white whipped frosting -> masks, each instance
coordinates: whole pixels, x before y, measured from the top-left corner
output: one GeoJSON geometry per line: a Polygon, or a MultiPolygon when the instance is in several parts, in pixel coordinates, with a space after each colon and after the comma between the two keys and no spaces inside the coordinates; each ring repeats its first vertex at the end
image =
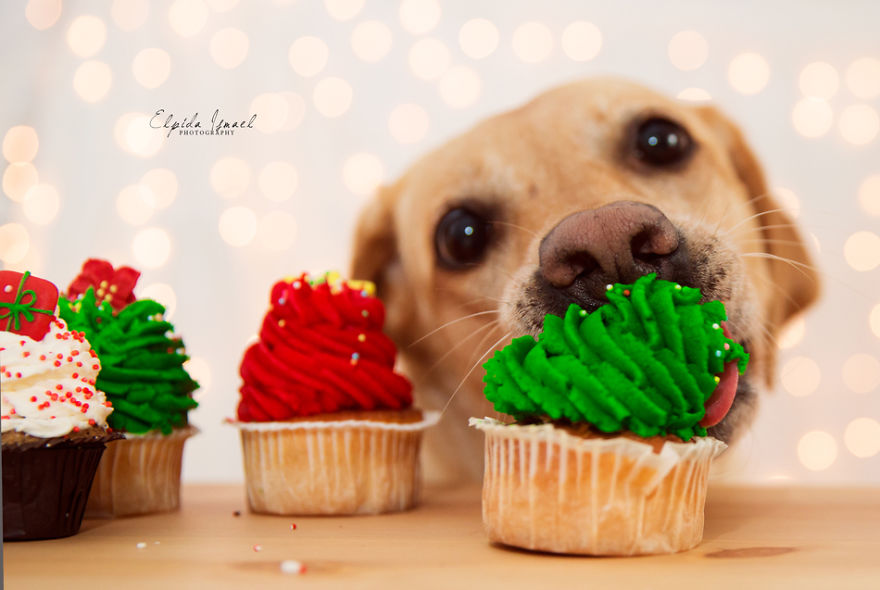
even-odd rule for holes
{"type": "Polygon", "coordinates": [[[95,390],[95,381],[101,365],[82,333],[69,331],[64,321],[59,318],[52,321],[49,332],[38,342],[27,336],[4,331],[0,333],[0,420],[3,432],[16,431],[43,438],[62,436],[72,431],[94,425],[106,427],[106,418],[114,410],[106,402],[105,393],[95,390]]]}

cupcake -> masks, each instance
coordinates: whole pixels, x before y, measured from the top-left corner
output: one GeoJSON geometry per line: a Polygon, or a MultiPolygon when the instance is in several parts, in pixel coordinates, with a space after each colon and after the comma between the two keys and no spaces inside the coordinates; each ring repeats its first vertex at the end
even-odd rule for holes
{"type": "Polygon", "coordinates": [[[486,439],[483,509],[484,524],[491,541],[529,549],[568,554],[621,555],[672,553],[696,547],[702,537],[708,471],[712,459],[727,445],[707,435],[706,428],[721,420],[733,401],[739,373],[744,371],[749,355],[726,333],[724,307],[718,300],[702,304],[700,290],[656,279],[654,274],[640,278],[633,285],[609,285],[608,303],[591,314],[572,304],[563,318],[547,314],[540,337],[523,336],[514,340],[485,363],[485,394],[498,411],[513,416],[513,423],[471,419],[471,424],[484,431],[486,439]]]}
{"type": "Polygon", "coordinates": [[[374,295],[372,283],[340,280],[334,273],[313,281],[306,275],[277,282],[271,290],[270,304],[257,341],[245,351],[240,371],[243,382],[235,425],[240,429],[249,506],[254,512],[276,514],[372,514],[404,510],[416,503],[419,483],[419,451],[422,433],[438,416],[412,408],[411,384],[394,370],[396,347],[383,332],[384,306],[374,295]]]}
{"type": "Polygon", "coordinates": [[[3,535],[5,541],[59,538],[76,534],[80,527],[93,478],[106,443],[120,437],[108,428],[107,419],[114,409],[95,384],[101,365],[82,332],[69,330],[64,321],[54,316],[59,293],[56,285],[27,273],[0,271],[0,419],[2,442],[3,535]]]}
{"type": "Polygon", "coordinates": [[[127,267],[115,269],[106,261],[91,259],[84,264],[81,274],[75,279],[60,302],[61,317],[73,328],[86,334],[102,364],[96,385],[105,393],[115,409],[109,420],[110,427],[125,434],[125,439],[111,446],[101,461],[89,500],[87,515],[91,517],[123,516],[171,511],[178,508],[182,456],[185,440],[197,430],[188,424],[187,412],[197,406],[191,394],[199,386],[182,367],[187,358],[182,340],[173,334],[174,326],[164,319],[165,307],[151,299],[136,300],[132,292],[140,273],[127,267]]]}

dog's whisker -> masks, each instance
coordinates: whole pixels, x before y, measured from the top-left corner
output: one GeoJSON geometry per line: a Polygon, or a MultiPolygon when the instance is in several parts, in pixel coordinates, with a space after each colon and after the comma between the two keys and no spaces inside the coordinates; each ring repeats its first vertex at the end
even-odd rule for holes
{"type": "Polygon", "coordinates": [[[509,226],[513,228],[518,229],[526,233],[535,238],[539,238],[540,237],[537,232],[528,228],[509,222],[496,220],[491,222],[492,224],[503,225],[509,226]]]}
{"type": "Polygon", "coordinates": [[[463,316],[445,323],[424,335],[418,339],[410,343],[407,347],[412,347],[441,330],[465,320],[489,314],[496,314],[501,313],[497,310],[493,309],[494,310],[488,310],[477,312],[463,316]]]}
{"type": "Polygon", "coordinates": [[[472,373],[480,364],[486,356],[490,354],[501,343],[512,335],[512,332],[508,332],[493,343],[480,357],[467,372],[451,395],[441,412],[441,416],[444,415],[458,392],[472,373]]]}
{"type": "MultiPolygon", "coordinates": [[[[426,374],[430,374],[435,369],[440,366],[441,363],[458,349],[478,334],[491,327],[498,327],[500,321],[496,319],[478,328],[468,335],[463,338],[441,356],[427,369],[426,374]]],[[[485,334],[483,339],[478,342],[476,349],[479,350],[484,342],[485,334]]],[[[486,333],[491,335],[492,331],[491,329],[486,333]]]]}
{"type": "Polygon", "coordinates": [[[741,220],[728,229],[727,232],[731,233],[739,227],[748,222],[764,216],[772,214],[787,211],[783,208],[776,208],[763,211],[747,217],[741,220]]]}
{"type": "Polygon", "coordinates": [[[788,264],[802,273],[807,277],[816,280],[805,270],[810,270],[818,273],[820,271],[815,266],[803,263],[789,258],[763,252],[748,252],[739,255],[744,258],[764,258],[772,260],[776,260],[788,264]]]}
{"type": "Polygon", "coordinates": [[[796,308],[800,303],[791,296],[786,288],[778,283],[772,278],[773,277],[756,275],[750,279],[760,279],[765,284],[769,284],[774,290],[776,292],[796,308]]]}
{"type": "Polygon", "coordinates": [[[796,240],[792,240],[776,239],[756,237],[751,239],[743,240],[743,244],[766,243],[775,244],[796,245],[798,246],[803,245],[803,242],[796,240]]]}

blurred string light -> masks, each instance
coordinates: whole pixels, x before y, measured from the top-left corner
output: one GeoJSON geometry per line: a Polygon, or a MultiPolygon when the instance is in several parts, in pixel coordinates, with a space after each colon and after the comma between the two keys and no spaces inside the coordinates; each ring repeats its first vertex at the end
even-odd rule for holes
{"type": "Polygon", "coordinates": [[[844,432],[844,442],[848,450],[855,456],[859,458],[869,458],[880,453],[880,423],[872,417],[861,417],[853,420],[848,424],[844,432]]]}
{"type": "Polygon", "coordinates": [[[142,288],[138,288],[137,297],[143,299],[152,299],[160,303],[165,307],[164,317],[170,321],[176,311],[177,301],[176,293],[170,285],[163,283],[152,283],[142,288]]]}
{"type": "Polygon", "coordinates": [[[157,48],[146,48],[137,53],[132,63],[132,72],[136,81],[142,86],[148,89],[154,89],[162,85],[169,77],[171,66],[171,62],[170,55],[164,50],[157,48]]]}
{"type": "Polygon", "coordinates": [[[563,31],[561,39],[561,47],[564,54],[574,61],[583,62],[592,60],[599,54],[603,41],[600,29],[593,23],[586,21],[573,21],[563,31]]]}
{"type": "Polygon", "coordinates": [[[228,12],[233,8],[239,4],[239,0],[207,0],[208,4],[213,11],[220,13],[228,12]]]}
{"type": "Polygon", "coordinates": [[[118,146],[128,153],[143,158],[149,158],[156,154],[164,144],[165,134],[159,130],[151,127],[150,122],[151,116],[141,113],[126,113],[118,118],[114,126],[114,138],[118,146]]]}
{"type": "Polygon", "coordinates": [[[56,188],[48,184],[42,183],[34,186],[27,192],[22,202],[22,209],[24,214],[27,219],[36,225],[49,225],[56,217],[60,208],[61,202],[60,196],[56,188]]]}
{"type": "Polygon", "coordinates": [[[813,393],[818,389],[821,379],[821,371],[819,366],[813,359],[803,356],[797,356],[792,358],[783,364],[780,374],[781,382],[784,389],[793,396],[797,397],[801,397],[809,395],[813,393]]]}
{"type": "Polygon", "coordinates": [[[11,163],[24,163],[32,161],[36,155],[39,147],[39,141],[38,136],[33,127],[22,125],[17,125],[8,129],[4,137],[2,145],[2,152],[7,161],[11,163]]]}
{"type": "Polygon", "coordinates": [[[499,32],[496,26],[490,21],[484,18],[475,18],[464,23],[459,31],[458,41],[461,49],[464,54],[473,59],[482,59],[487,57],[493,53],[497,48],[499,43],[499,32]]]}
{"type": "Polygon", "coordinates": [[[806,332],[806,324],[803,317],[798,317],[788,323],[781,331],[777,339],[777,344],[780,349],[790,349],[800,344],[804,339],[806,332]]]}
{"type": "Polygon", "coordinates": [[[299,177],[297,171],[293,165],[287,162],[281,161],[274,161],[266,164],[259,173],[257,182],[261,193],[268,199],[275,202],[282,202],[291,198],[297,189],[299,181],[299,177]]]}
{"type": "Polygon", "coordinates": [[[243,63],[247,56],[249,48],[249,38],[245,33],[238,29],[230,27],[226,27],[217,31],[212,35],[209,46],[209,51],[212,58],[217,65],[224,69],[234,69],[243,63]]]}
{"type": "Polygon", "coordinates": [[[335,20],[344,21],[350,20],[359,14],[365,4],[365,0],[324,0],[325,7],[329,15],[335,20]]]}
{"type": "Polygon", "coordinates": [[[833,112],[829,104],[826,101],[807,97],[800,100],[794,105],[791,116],[791,120],[795,130],[803,137],[812,138],[816,138],[821,137],[829,131],[833,122],[833,112]]]}
{"type": "Polygon", "coordinates": [[[241,206],[235,206],[227,209],[221,213],[218,223],[218,227],[220,235],[224,242],[234,247],[242,247],[247,245],[254,239],[257,229],[257,224],[256,217],[253,211],[249,208],[241,206]]]}
{"type": "Polygon", "coordinates": [[[425,137],[430,127],[430,119],[425,109],[418,105],[414,104],[405,103],[396,106],[389,115],[388,125],[391,136],[398,142],[402,144],[408,144],[417,143],[425,137]]]}
{"type": "Polygon", "coordinates": [[[834,438],[829,433],[819,430],[813,430],[803,435],[800,439],[797,445],[797,454],[799,459],[803,466],[812,471],[821,471],[830,467],[836,460],[838,453],[837,444],[834,438]]]}
{"type": "Polygon", "coordinates": [[[873,334],[878,338],[880,338],[880,304],[876,304],[871,310],[869,314],[869,325],[873,334]]]}
{"type": "Polygon", "coordinates": [[[3,191],[13,202],[21,202],[29,189],[39,182],[39,176],[36,168],[30,162],[18,162],[8,165],[3,173],[2,184],[3,191]]]}
{"type": "Polygon", "coordinates": [[[538,63],[548,58],[552,52],[554,43],[552,32],[545,24],[537,22],[527,22],[520,25],[514,30],[512,38],[512,48],[515,55],[522,61],[526,63],[538,63]]]}
{"type": "Polygon", "coordinates": [[[244,194],[250,184],[251,176],[251,167],[244,159],[229,156],[218,159],[213,165],[210,171],[210,183],[214,191],[220,196],[227,199],[235,198],[244,194]]]}
{"type": "Polygon", "coordinates": [[[259,220],[257,233],[261,243],[267,250],[274,251],[283,251],[287,250],[295,243],[297,232],[297,224],[295,218],[290,214],[284,211],[277,210],[266,214],[259,220]]]}
{"type": "Polygon", "coordinates": [[[139,231],[134,237],[132,241],[132,252],[135,259],[142,267],[149,269],[154,269],[162,266],[167,262],[172,250],[172,242],[170,236],[166,230],[156,227],[151,227],[139,231]]]}
{"type": "Polygon", "coordinates": [[[199,387],[193,394],[197,399],[201,399],[204,394],[210,390],[212,382],[212,373],[209,363],[204,359],[200,357],[192,357],[184,363],[183,367],[192,378],[199,383],[199,387]]]}
{"type": "Polygon", "coordinates": [[[25,8],[25,16],[27,21],[36,29],[41,31],[49,28],[57,22],[62,12],[62,0],[29,0],[25,8]]]}
{"type": "Polygon", "coordinates": [[[68,46],[73,53],[79,57],[83,58],[87,58],[92,56],[102,49],[106,41],[107,34],[105,23],[98,17],[91,15],[83,15],[75,18],[68,29],[66,38],[68,46]]]}
{"type": "Polygon", "coordinates": [[[864,104],[856,104],[844,108],[840,115],[838,122],[838,128],[843,138],[848,142],[857,146],[865,145],[873,141],[880,130],[880,117],[874,109],[864,104]]]}
{"type": "Polygon", "coordinates": [[[289,131],[295,129],[301,123],[305,116],[306,108],[306,103],[302,96],[294,92],[287,91],[280,93],[287,105],[287,115],[282,130],[289,131]]]}
{"type": "Polygon", "coordinates": [[[404,30],[414,35],[422,35],[427,33],[434,29],[440,21],[441,15],[441,8],[438,0],[402,0],[399,10],[400,23],[404,30]]]}
{"type": "Polygon", "coordinates": [[[156,168],[145,173],[140,180],[140,184],[149,189],[152,193],[155,209],[163,209],[169,207],[174,201],[178,192],[178,181],[174,172],[166,168],[156,168]]]}
{"type": "Polygon", "coordinates": [[[324,41],[316,37],[310,36],[306,36],[295,40],[291,45],[288,52],[288,59],[291,66],[296,73],[304,77],[311,77],[316,75],[322,71],[327,63],[329,55],[329,49],[324,41]]]}
{"type": "Polygon", "coordinates": [[[384,23],[376,20],[371,20],[357,24],[352,32],[350,43],[355,56],[366,62],[378,62],[388,54],[391,49],[393,41],[391,31],[384,23]]]}
{"type": "Polygon", "coordinates": [[[91,103],[95,103],[101,101],[108,93],[112,85],[112,73],[110,67],[106,64],[102,62],[94,60],[90,60],[79,65],[75,72],[73,80],[73,86],[74,90],[79,97],[86,102],[91,103]]]}
{"type": "Polygon", "coordinates": [[[782,186],[775,186],[772,190],[772,195],[777,198],[779,204],[786,213],[795,219],[799,217],[801,209],[801,203],[799,198],[793,190],[782,186]]]}
{"type": "Polygon", "coordinates": [[[257,115],[254,125],[258,130],[268,134],[277,132],[284,128],[289,114],[289,105],[285,97],[278,93],[264,93],[255,97],[251,102],[249,112],[257,115]]]}
{"type": "Polygon", "coordinates": [[[316,110],[322,115],[328,118],[336,118],[346,113],[351,106],[353,95],[351,86],[343,79],[336,77],[330,77],[320,80],[315,86],[313,92],[313,100],[316,110]]]}
{"type": "Polygon", "coordinates": [[[30,248],[30,238],[26,228],[17,223],[8,223],[0,226],[0,259],[7,265],[16,263],[20,261],[27,255],[30,248]]]}
{"type": "Polygon", "coordinates": [[[425,80],[435,80],[444,74],[449,68],[451,57],[449,49],[439,40],[432,38],[425,38],[416,42],[411,48],[408,55],[408,62],[411,70],[416,77],[425,80]]]}
{"type": "Polygon", "coordinates": [[[678,99],[690,102],[705,102],[711,100],[711,96],[705,89],[694,87],[690,87],[684,89],[677,94],[678,99]]]}
{"type": "Polygon", "coordinates": [[[152,190],[147,186],[141,184],[125,186],[117,196],[116,205],[117,212],[122,219],[127,223],[131,225],[143,225],[151,218],[156,208],[156,200],[152,190]]]}
{"type": "Polygon", "coordinates": [[[862,57],[852,62],[848,67],[845,74],[845,81],[848,88],[853,95],[860,99],[869,100],[876,98],[880,95],[880,59],[873,57],[862,57]]]}
{"type": "Polygon", "coordinates": [[[880,238],[875,233],[868,231],[858,231],[849,236],[844,245],[844,256],[848,264],[855,270],[863,272],[875,269],[880,263],[880,238]]]}
{"type": "Polygon", "coordinates": [[[439,82],[439,91],[442,99],[452,108],[466,108],[476,103],[482,93],[482,82],[475,70],[466,66],[454,66],[443,75],[439,82]]]}
{"type": "Polygon", "coordinates": [[[770,77],[770,68],[765,58],[760,54],[753,52],[747,52],[738,55],[732,59],[728,67],[728,80],[731,86],[738,92],[745,95],[753,95],[758,93],[766,87],[770,77]]]}
{"type": "Polygon", "coordinates": [[[708,43],[704,37],[696,31],[686,30],[675,34],[670,40],[667,47],[668,56],[672,64],[677,68],[684,71],[690,71],[695,70],[702,66],[706,61],[708,57],[708,43]]]}
{"type": "Polygon", "coordinates": [[[828,63],[819,61],[811,63],[804,67],[801,72],[799,78],[799,87],[801,91],[806,97],[815,99],[824,100],[830,99],[837,93],[839,86],[839,75],[836,69],[828,63]]]}
{"type": "Polygon", "coordinates": [[[876,389],[880,383],[880,362],[875,357],[863,353],[859,353],[852,356],[845,361],[842,371],[843,380],[848,389],[856,393],[862,394],[870,392],[876,389]]]}
{"type": "Polygon", "coordinates": [[[186,38],[192,37],[198,34],[206,25],[209,15],[209,9],[203,0],[175,0],[169,9],[168,16],[169,22],[172,30],[180,36],[186,38]]]}
{"type": "Polygon", "coordinates": [[[111,17],[117,27],[126,32],[134,31],[144,24],[148,17],[150,9],[149,0],[114,0],[111,9],[111,17]]]}
{"type": "Polygon", "coordinates": [[[863,210],[869,214],[875,216],[880,216],[880,174],[872,174],[865,178],[861,183],[858,189],[858,199],[863,210]]]}
{"type": "Polygon", "coordinates": [[[371,194],[377,189],[384,179],[385,173],[384,167],[380,159],[372,153],[358,153],[347,158],[343,165],[342,174],[344,185],[353,193],[360,196],[366,196],[371,194]]]}

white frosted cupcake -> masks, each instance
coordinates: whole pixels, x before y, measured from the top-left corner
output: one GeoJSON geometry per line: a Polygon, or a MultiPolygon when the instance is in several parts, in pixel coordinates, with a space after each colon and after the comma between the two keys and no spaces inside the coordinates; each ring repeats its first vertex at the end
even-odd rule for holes
{"type": "Polygon", "coordinates": [[[332,274],[312,282],[304,275],[275,283],[272,289],[270,308],[263,321],[259,340],[247,349],[241,365],[242,384],[236,424],[241,433],[249,505],[253,511],[274,514],[372,514],[404,510],[416,504],[420,484],[419,449],[423,430],[436,421],[437,416],[412,408],[411,383],[393,371],[396,353],[393,343],[382,332],[384,306],[373,296],[371,283],[342,281],[332,274]]]}

